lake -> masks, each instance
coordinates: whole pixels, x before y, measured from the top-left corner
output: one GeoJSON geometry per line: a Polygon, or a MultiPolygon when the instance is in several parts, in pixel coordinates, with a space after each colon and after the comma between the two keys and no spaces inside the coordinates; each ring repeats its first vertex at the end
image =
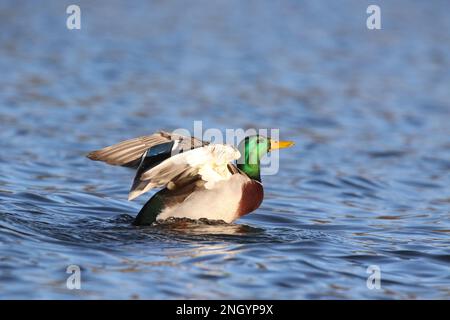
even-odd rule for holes
{"type": "Polygon", "coordinates": [[[76,1],[81,9],[81,30],[66,29],[66,8],[71,2],[46,0],[39,3],[12,0],[0,2],[0,252],[0,299],[46,299],[450,299],[450,25],[448,1],[375,1],[381,8],[382,30],[368,30],[366,25],[368,1],[246,1],[230,0],[208,1],[76,1]],[[193,121],[202,121],[203,129],[278,128],[282,139],[296,141],[296,147],[280,151],[280,172],[262,177],[266,198],[259,209],[232,224],[203,221],[188,224],[164,223],[147,227],[132,227],[131,221],[151,194],[146,194],[131,202],[126,200],[134,174],[130,169],[110,166],[86,159],[87,152],[133,137],[179,128],[193,129],[193,121]],[[73,264],[81,269],[81,290],[67,288],[67,268],[73,264]],[[367,286],[375,269],[381,287],[367,286]]]}

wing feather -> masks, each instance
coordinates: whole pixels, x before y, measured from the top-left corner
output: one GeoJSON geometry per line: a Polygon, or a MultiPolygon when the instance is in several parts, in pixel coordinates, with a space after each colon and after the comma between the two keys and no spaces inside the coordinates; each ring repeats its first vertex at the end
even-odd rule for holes
{"type": "Polygon", "coordinates": [[[178,141],[178,147],[179,151],[185,151],[200,147],[201,147],[210,143],[191,137],[187,137],[177,134],[161,131],[151,135],[138,137],[120,142],[102,149],[90,152],[87,156],[90,159],[96,161],[102,161],[112,165],[117,165],[131,167],[136,167],[139,163],[141,158],[145,151],[154,146],[172,141],[178,141]]]}
{"type": "Polygon", "coordinates": [[[199,148],[175,155],[171,157],[147,171],[138,173],[135,178],[129,194],[129,200],[133,199],[153,188],[162,187],[175,188],[183,183],[183,181],[192,181],[192,177],[199,176],[205,183],[205,188],[211,188],[215,182],[229,178],[232,174],[227,167],[230,162],[239,158],[240,154],[238,150],[231,145],[212,144],[199,148]]]}

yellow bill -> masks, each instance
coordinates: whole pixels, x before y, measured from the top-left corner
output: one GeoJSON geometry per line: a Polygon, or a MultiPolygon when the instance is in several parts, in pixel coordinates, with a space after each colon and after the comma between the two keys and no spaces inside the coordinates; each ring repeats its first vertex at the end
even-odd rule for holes
{"type": "Polygon", "coordinates": [[[295,143],[292,141],[279,141],[271,140],[271,142],[270,149],[272,150],[279,149],[288,148],[294,145],[295,143]]]}

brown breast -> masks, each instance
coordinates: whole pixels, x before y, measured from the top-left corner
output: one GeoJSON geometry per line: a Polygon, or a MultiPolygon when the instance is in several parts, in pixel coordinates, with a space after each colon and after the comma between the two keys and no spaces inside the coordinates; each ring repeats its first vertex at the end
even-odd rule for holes
{"type": "Polygon", "coordinates": [[[242,188],[242,195],[237,211],[237,216],[240,217],[251,212],[255,210],[259,207],[262,202],[264,195],[263,187],[261,183],[256,181],[252,180],[245,183],[242,188]]]}

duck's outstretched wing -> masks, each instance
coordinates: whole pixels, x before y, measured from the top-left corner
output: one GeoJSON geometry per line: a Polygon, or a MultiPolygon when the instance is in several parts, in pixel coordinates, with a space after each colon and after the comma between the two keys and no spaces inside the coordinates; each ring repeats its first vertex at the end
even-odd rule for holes
{"type": "Polygon", "coordinates": [[[233,173],[229,170],[228,164],[232,161],[237,160],[240,156],[239,151],[231,145],[211,144],[206,146],[174,155],[155,166],[147,170],[143,169],[142,167],[138,168],[128,199],[131,200],[153,188],[166,187],[170,190],[195,181],[204,183],[205,188],[211,188],[216,182],[230,178],[233,173]]]}
{"type": "Polygon", "coordinates": [[[87,156],[88,158],[95,161],[102,161],[112,165],[117,165],[135,168],[137,168],[141,162],[141,159],[145,152],[152,147],[164,144],[168,148],[170,143],[170,151],[174,151],[175,153],[188,151],[189,150],[204,146],[209,144],[193,137],[188,137],[177,134],[161,131],[151,135],[138,137],[133,139],[126,140],[105,148],[91,152],[87,156]]]}

